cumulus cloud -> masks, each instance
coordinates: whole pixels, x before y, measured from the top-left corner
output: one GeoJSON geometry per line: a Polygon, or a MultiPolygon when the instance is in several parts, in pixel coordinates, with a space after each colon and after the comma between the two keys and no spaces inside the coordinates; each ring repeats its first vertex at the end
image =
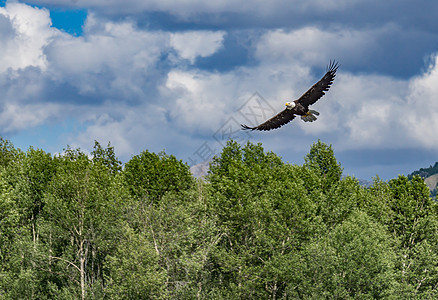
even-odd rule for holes
{"type": "Polygon", "coordinates": [[[0,105],[0,129],[2,134],[13,132],[42,124],[50,117],[57,113],[59,107],[55,105],[46,105],[39,102],[41,93],[44,89],[44,81],[41,75],[48,67],[48,61],[44,51],[45,47],[49,44],[52,39],[60,35],[59,31],[50,27],[51,23],[48,10],[35,8],[20,3],[8,2],[5,7],[0,7],[0,91],[2,95],[2,101],[0,105]]]}
{"type": "Polygon", "coordinates": [[[145,81],[153,80],[154,71],[162,53],[168,48],[169,38],[166,33],[158,32],[148,32],[135,29],[131,23],[127,22],[116,23],[108,22],[100,26],[94,25],[99,22],[92,15],[88,17],[84,30],[85,35],[80,37],[68,36],[64,38],[55,40],[45,49],[51,65],[50,74],[54,81],[66,81],[77,89],[80,95],[98,95],[106,99],[110,98],[131,99],[136,99],[146,96],[142,86],[149,87],[145,81]]]}
{"type": "Polygon", "coordinates": [[[331,29],[325,29],[313,26],[307,26],[296,29],[276,29],[265,32],[261,37],[256,47],[255,55],[259,60],[273,64],[284,64],[285,62],[298,61],[305,66],[319,66],[327,64],[329,60],[334,59],[341,60],[342,63],[351,67],[362,66],[369,63],[369,58],[374,56],[382,51],[381,45],[387,42],[387,40],[400,35],[403,30],[393,24],[387,24],[378,28],[354,29],[342,27],[331,29]]]}
{"type": "Polygon", "coordinates": [[[225,32],[221,31],[190,31],[186,32],[171,33],[170,37],[170,44],[178,53],[181,58],[187,59],[193,64],[197,57],[206,57],[211,55],[215,53],[221,46],[224,38],[225,32]]]}
{"type": "MultiPolygon", "coordinates": [[[[198,31],[176,34],[160,31],[147,31],[138,29],[130,22],[113,22],[100,20],[90,13],[84,28],[84,36],[77,37],[61,32],[51,26],[50,16],[48,10],[31,7],[24,4],[8,2],[6,6],[0,9],[0,21],[2,25],[0,44],[4,46],[0,50],[0,82],[4,103],[0,108],[2,117],[1,133],[25,129],[42,123],[49,118],[60,118],[68,116],[79,117],[90,114],[99,114],[99,110],[90,110],[89,107],[99,106],[102,114],[106,114],[106,109],[101,106],[119,102],[140,105],[144,102],[155,105],[161,101],[158,97],[157,87],[161,81],[166,79],[168,67],[166,62],[161,67],[162,57],[174,47],[179,51],[182,59],[194,59],[198,56],[205,57],[212,54],[220,47],[224,32],[198,31]],[[50,109],[48,103],[67,106],[72,104],[81,109],[50,109]],[[188,49],[181,37],[188,41],[192,38],[197,45],[196,49],[188,49]],[[33,117],[27,114],[34,112],[33,117]]],[[[116,110],[111,110],[112,116],[117,115],[116,110]]],[[[171,64],[179,63],[173,59],[171,64]]],[[[166,106],[166,101],[160,105],[166,106]]],[[[95,122],[101,125],[107,123],[95,122]]]]}
{"type": "Polygon", "coordinates": [[[0,127],[3,133],[7,133],[22,130],[30,127],[37,126],[43,124],[46,119],[55,114],[61,109],[58,105],[50,104],[48,105],[39,103],[37,104],[28,104],[24,105],[22,104],[6,103],[2,108],[0,112],[0,127]]]}
{"type": "MultiPolygon", "coordinates": [[[[188,83],[182,74],[172,69],[185,59],[193,61],[198,57],[206,57],[216,52],[222,45],[224,31],[193,31],[176,33],[138,29],[130,21],[114,22],[98,19],[93,13],[88,16],[82,36],[78,37],[69,35],[51,27],[50,16],[47,10],[16,3],[8,3],[4,8],[0,8],[0,44],[5,45],[0,61],[0,90],[3,96],[0,106],[0,133],[8,135],[50,122],[60,122],[66,119],[85,124],[64,135],[66,144],[90,147],[90,142],[96,139],[111,140],[123,155],[131,155],[135,149],[149,147],[159,151],[166,147],[158,144],[175,142],[177,136],[163,135],[162,130],[175,131],[167,118],[184,116],[182,124],[190,111],[181,95],[169,98],[178,87],[188,83]],[[178,57],[167,57],[172,51],[178,53],[178,57]],[[169,87],[164,93],[159,87],[166,86],[166,80],[169,87]],[[196,47],[187,47],[191,40],[196,47]],[[181,110],[182,115],[175,111],[175,107],[181,110]]],[[[207,93],[214,85],[214,79],[206,86],[203,97],[200,89],[188,90],[183,94],[194,97],[187,103],[205,112],[202,102],[208,98],[207,93]]]]}
{"type": "Polygon", "coordinates": [[[170,107],[170,115],[178,125],[190,130],[199,129],[200,132],[205,131],[210,132],[224,121],[224,117],[229,111],[228,105],[234,100],[232,91],[235,91],[236,83],[233,76],[225,74],[224,75],[205,72],[191,72],[176,70],[169,72],[165,85],[162,88],[162,94],[175,100],[170,107]],[[228,88],[228,93],[223,89],[226,85],[228,88]]]}
{"type": "Polygon", "coordinates": [[[341,74],[338,79],[336,87],[330,95],[333,105],[326,104],[327,108],[326,112],[336,116],[334,121],[326,125],[330,128],[338,128],[339,143],[340,149],[353,149],[368,148],[381,149],[410,148],[414,147],[432,149],[438,149],[438,138],[436,134],[438,127],[438,104],[436,100],[438,81],[438,72],[437,55],[434,55],[432,60],[425,73],[406,80],[392,78],[388,76],[341,74]]]}
{"type": "MultiPolygon", "coordinates": [[[[333,53],[353,52],[359,52],[364,46],[364,40],[371,42],[377,31],[324,31],[313,27],[292,31],[274,30],[266,32],[256,44],[256,56],[260,63],[252,68],[241,68],[222,74],[203,72],[171,71],[166,82],[166,89],[175,91],[176,99],[174,114],[184,127],[209,128],[212,132],[229,115],[236,111],[235,101],[246,101],[235,95],[242,95],[245,90],[259,91],[272,106],[282,109],[283,99],[292,100],[298,97],[323,75],[323,69],[330,57],[326,50],[334,47],[333,53]],[[314,73],[314,68],[322,71],[318,74],[314,73]],[[300,55],[309,52],[309,56],[300,55]]],[[[438,93],[438,69],[435,56],[433,62],[426,73],[416,77],[403,79],[374,74],[355,74],[343,70],[341,66],[334,84],[328,93],[313,107],[321,112],[317,123],[304,123],[297,119],[293,121],[293,127],[301,128],[302,132],[294,131],[295,136],[302,140],[327,137],[339,150],[411,148],[417,146],[436,147],[437,143],[436,130],[438,126],[437,106],[434,95],[438,93]]],[[[270,143],[271,138],[261,134],[257,137],[276,148],[275,143],[270,143]]],[[[275,134],[284,137],[296,129],[289,128],[275,134]]]]}
{"type": "Polygon", "coordinates": [[[438,55],[434,55],[428,70],[423,74],[413,79],[410,84],[410,92],[408,96],[408,102],[405,108],[405,117],[410,133],[418,144],[428,148],[437,149],[438,147],[438,103],[437,99],[438,91],[438,55]]]}
{"type": "MultiPolygon", "coordinates": [[[[298,117],[289,125],[273,133],[257,133],[252,135],[253,141],[261,141],[268,149],[288,154],[307,149],[310,142],[320,138],[333,144],[338,151],[366,148],[380,149],[415,146],[437,148],[438,108],[434,97],[438,92],[438,71],[436,55],[424,74],[402,79],[386,75],[356,73],[342,67],[368,63],[365,58],[381,48],[381,41],[394,32],[400,32],[400,28],[390,25],[379,28],[356,29],[336,27],[301,26],[295,29],[256,30],[248,44],[248,54],[251,64],[241,65],[224,72],[200,68],[197,64],[198,60],[211,56],[227,47],[224,39],[233,32],[221,30],[192,30],[183,32],[143,29],[127,19],[111,21],[93,13],[88,14],[82,37],[72,36],[51,27],[48,10],[10,2],[0,10],[0,90],[4,98],[0,107],[0,133],[17,132],[52,120],[73,119],[84,125],[77,130],[66,134],[67,144],[90,148],[93,140],[110,141],[115,146],[119,155],[127,157],[143,149],[159,151],[165,148],[178,155],[192,151],[205,139],[209,139],[231,116],[239,123],[246,122],[238,111],[254,92],[259,92],[275,111],[284,110],[284,101],[296,99],[323,75],[329,59],[338,59],[341,64],[335,83],[327,94],[312,107],[321,112],[317,122],[304,124],[298,117]]],[[[131,2],[125,5],[155,5],[158,10],[174,2],[131,2]]],[[[204,10],[222,10],[219,6],[226,2],[205,3],[204,10]]],[[[89,1],[90,5],[100,5],[104,2],[89,1]]],[[[266,5],[260,2],[254,7],[266,5]]],[[[79,0],[71,5],[83,3],[79,0]]]]}
{"type": "Polygon", "coordinates": [[[57,30],[50,27],[51,22],[48,10],[35,8],[22,4],[8,1],[5,7],[0,7],[0,22],[2,25],[0,46],[0,73],[9,69],[13,70],[22,69],[30,66],[45,69],[47,66],[47,59],[43,52],[44,48],[50,41],[50,39],[58,34],[57,30]]]}
{"type": "Polygon", "coordinates": [[[160,107],[150,105],[137,107],[133,108],[122,104],[113,104],[107,103],[109,109],[103,110],[100,108],[91,108],[91,112],[84,116],[89,125],[82,131],[70,137],[78,145],[82,147],[90,147],[91,142],[97,139],[100,141],[110,141],[112,145],[116,146],[119,153],[125,156],[135,153],[138,147],[141,149],[145,142],[156,136],[150,135],[158,130],[157,126],[163,128],[167,126],[165,118],[164,110],[160,107]],[[123,114],[116,118],[117,111],[123,114]]]}
{"type": "MultiPolygon", "coordinates": [[[[330,56],[325,54],[325,50],[337,44],[333,41],[341,39],[339,48],[332,51],[343,53],[363,48],[363,41],[375,35],[376,31],[325,31],[315,28],[304,28],[296,31],[287,32],[276,30],[266,32],[256,44],[256,56],[260,63],[253,67],[243,67],[224,73],[174,70],[169,73],[165,84],[162,88],[163,95],[173,95],[175,101],[170,110],[171,115],[180,127],[189,129],[202,128],[214,132],[228,116],[235,114],[237,109],[236,101],[243,105],[249,92],[259,91],[271,105],[281,111],[283,101],[296,99],[324,74],[323,68],[328,62],[330,56]],[[304,41],[304,46],[293,48],[293,40],[304,41]],[[312,51],[313,55],[304,58],[298,54],[312,51]],[[322,73],[316,74],[314,68],[318,69],[322,73]]],[[[302,128],[298,138],[317,138],[327,136],[341,150],[368,148],[377,148],[384,149],[402,147],[411,147],[418,136],[425,136],[414,129],[423,123],[416,120],[416,126],[412,126],[408,121],[413,118],[412,111],[419,110],[412,105],[416,90],[428,93],[426,99],[432,102],[434,91],[427,92],[427,87],[434,88],[435,66],[420,78],[401,79],[375,74],[354,74],[344,71],[341,66],[334,84],[326,96],[314,106],[321,112],[318,122],[310,124],[294,120],[292,126],[302,128]]],[[[426,114],[420,115],[425,127],[431,124],[430,136],[434,134],[433,117],[429,112],[430,120],[426,114]]],[[[289,134],[286,129],[276,135],[284,136],[289,134]]],[[[259,137],[269,143],[270,137],[259,137]]],[[[433,139],[427,139],[431,145],[433,139]]]]}
{"type": "MultiPolygon", "coordinates": [[[[335,117],[340,138],[338,143],[345,149],[372,148],[389,148],[409,145],[409,141],[405,133],[406,125],[400,114],[403,112],[403,108],[406,102],[405,96],[408,89],[408,82],[404,80],[399,80],[383,76],[373,75],[361,75],[341,74],[332,95],[334,105],[329,108],[327,112],[335,117]]],[[[328,124],[330,128],[332,124],[328,124]]]]}

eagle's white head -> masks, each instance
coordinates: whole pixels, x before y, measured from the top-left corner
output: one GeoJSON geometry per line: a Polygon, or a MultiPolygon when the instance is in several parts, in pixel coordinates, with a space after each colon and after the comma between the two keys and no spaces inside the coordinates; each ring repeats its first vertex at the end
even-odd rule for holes
{"type": "Polygon", "coordinates": [[[285,105],[287,109],[292,109],[296,106],[295,102],[286,102],[285,105]]]}

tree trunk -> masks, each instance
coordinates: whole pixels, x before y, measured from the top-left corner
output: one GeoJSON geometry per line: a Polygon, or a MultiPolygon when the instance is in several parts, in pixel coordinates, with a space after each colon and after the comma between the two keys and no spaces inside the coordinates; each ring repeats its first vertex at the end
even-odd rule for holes
{"type": "Polygon", "coordinates": [[[79,246],[79,265],[80,277],[81,295],[81,299],[84,300],[85,300],[85,263],[84,246],[84,242],[85,241],[81,240],[79,246]]]}
{"type": "Polygon", "coordinates": [[[84,237],[83,238],[84,217],[84,208],[82,204],[81,207],[81,213],[78,226],[79,232],[78,231],[79,252],[79,262],[80,274],[81,296],[81,300],[85,300],[86,293],[85,286],[85,269],[86,251],[84,248],[86,241],[84,237]]]}

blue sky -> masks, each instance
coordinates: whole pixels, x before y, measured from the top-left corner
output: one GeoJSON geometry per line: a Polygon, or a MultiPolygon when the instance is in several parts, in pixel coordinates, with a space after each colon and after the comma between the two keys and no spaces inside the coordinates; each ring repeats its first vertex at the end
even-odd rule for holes
{"type": "Polygon", "coordinates": [[[276,0],[272,1],[132,0],[47,0],[43,1],[0,1],[0,134],[25,151],[31,145],[52,153],[60,153],[68,145],[90,151],[96,139],[105,146],[110,141],[120,158],[124,161],[146,149],[156,152],[164,150],[192,165],[219,153],[228,136],[242,142],[261,142],[266,150],[275,152],[287,162],[301,164],[312,143],[320,140],[331,145],[346,174],[365,179],[378,175],[386,180],[435,163],[438,159],[438,60],[438,4],[431,1],[366,1],[276,0]],[[341,64],[332,89],[312,107],[321,113],[317,122],[305,123],[298,119],[275,131],[246,133],[239,130],[239,123],[260,122],[283,108],[285,102],[296,99],[323,75],[330,59],[336,59],[341,64]]]}

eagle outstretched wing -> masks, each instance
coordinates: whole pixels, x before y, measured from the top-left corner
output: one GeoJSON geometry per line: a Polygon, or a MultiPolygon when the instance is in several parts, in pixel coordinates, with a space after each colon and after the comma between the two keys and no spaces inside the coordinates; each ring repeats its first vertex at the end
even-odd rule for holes
{"type": "MultiPolygon", "coordinates": [[[[336,72],[339,66],[336,61],[330,61],[327,67],[326,73],[323,78],[316,83],[305,93],[297,100],[293,101],[297,104],[296,105],[301,107],[301,110],[308,111],[308,107],[313,104],[321,98],[330,87],[336,75],[336,72]]],[[[242,124],[241,125],[243,130],[252,130],[267,131],[278,128],[288,123],[294,119],[297,112],[297,109],[289,109],[287,108],[282,111],[273,117],[258,126],[252,127],[242,124]]]]}
{"type": "Polygon", "coordinates": [[[287,108],[282,111],[273,117],[261,124],[255,127],[250,127],[244,124],[241,124],[242,128],[245,129],[264,131],[269,131],[269,130],[278,128],[288,123],[294,119],[295,115],[293,111],[287,108]]]}
{"type": "Polygon", "coordinates": [[[298,99],[299,100],[294,101],[299,103],[303,106],[307,108],[321,98],[330,87],[336,75],[336,72],[339,66],[335,61],[330,61],[329,66],[328,64],[326,73],[321,80],[316,83],[305,93],[298,99]]]}

